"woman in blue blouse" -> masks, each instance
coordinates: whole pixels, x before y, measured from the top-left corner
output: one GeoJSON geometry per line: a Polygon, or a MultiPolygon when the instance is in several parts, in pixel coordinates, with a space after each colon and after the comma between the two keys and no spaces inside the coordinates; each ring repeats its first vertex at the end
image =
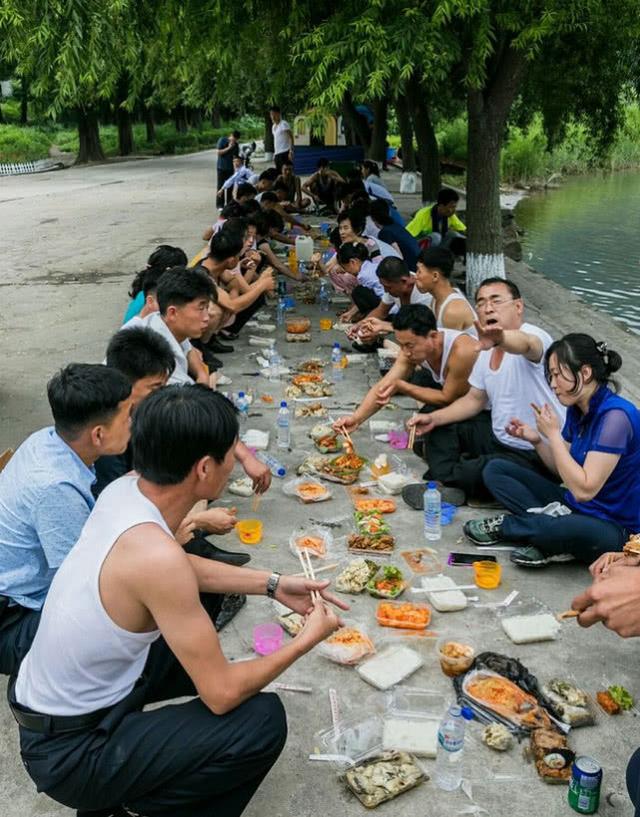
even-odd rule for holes
{"type": "Polygon", "coordinates": [[[553,561],[576,559],[589,564],[605,552],[621,550],[629,535],[640,531],[640,412],[632,403],[616,394],[617,387],[610,376],[622,366],[620,356],[586,334],[568,334],[550,346],[544,359],[547,378],[560,403],[568,407],[563,429],[551,405],[534,406],[537,416],[536,430],[514,418],[507,429],[509,434],[530,442],[550,470],[557,474],[564,487],[504,459],[492,460],[484,469],[483,478],[490,491],[513,514],[465,523],[465,535],[476,544],[484,547],[507,542],[525,545],[511,552],[511,560],[518,565],[539,567],[553,561]]]}

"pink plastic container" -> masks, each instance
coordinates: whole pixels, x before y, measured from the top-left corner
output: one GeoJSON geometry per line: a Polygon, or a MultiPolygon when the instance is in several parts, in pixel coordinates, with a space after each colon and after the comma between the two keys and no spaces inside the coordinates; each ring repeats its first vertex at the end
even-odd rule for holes
{"type": "Polygon", "coordinates": [[[253,632],[253,643],[255,652],[261,655],[268,655],[278,650],[282,646],[284,631],[278,624],[271,622],[267,622],[255,626],[253,632]]]}

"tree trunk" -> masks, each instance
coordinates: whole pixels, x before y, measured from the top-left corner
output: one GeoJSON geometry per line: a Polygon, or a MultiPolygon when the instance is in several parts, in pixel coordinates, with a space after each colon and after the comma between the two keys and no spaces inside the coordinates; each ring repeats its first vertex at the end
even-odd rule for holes
{"type": "Polygon", "coordinates": [[[273,154],[274,150],[274,140],[272,130],[272,123],[268,110],[264,117],[264,148],[265,152],[273,154]]]}
{"type": "Polygon", "coordinates": [[[368,152],[371,140],[371,134],[364,118],[356,110],[351,95],[347,92],[344,96],[342,102],[342,114],[348,128],[353,132],[357,143],[362,145],[365,149],[365,153],[368,152]]]}
{"type": "Polygon", "coordinates": [[[186,133],[188,130],[188,125],[185,106],[181,105],[178,105],[173,109],[172,114],[176,130],[179,133],[186,133]]]}
{"type": "Polygon", "coordinates": [[[215,105],[212,110],[211,117],[211,123],[214,128],[221,128],[221,116],[220,107],[217,105],[215,105]]]}
{"type": "Polygon", "coordinates": [[[502,247],[502,223],[500,205],[500,156],[506,122],[524,73],[526,62],[524,55],[507,46],[490,74],[484,89],[469,91],[467,97],[468,129],[467,172],[467,293],[472,299],[481,281],[490,277],[505,277],[504,258],[502,247]]]}
{"type": "Polygon", "coordinates": [[[382,163],[386,161],[387,124],[388,102],[386,97],[373,102],[372,105],[374,116],[373,128],[371,134],[371,142],[369,147],[368,156],[377,162],[382,163]]]}
{"type": "Polygon", "coordinates": [[[94,161],[105,161],[106,158],[101,145],[98,120],[95,110],[81,107],[77,109],[77,123],[79,138],[79,151],[75,164],[82,164],[94,161]]]}
{"type": "Polygon", "coordinates": [[[22,77],[21,82],[20,112],[20,125],[28,125],[28,107],[29,85],[28,80],[24,77],[22,77]]]}
{"type": "Polygon", "coordinates": [[[143,113],[146,130],[146,141],[149,143],[154,143],[156,139],[155,119],[152,107],[145,106],[143,113]]]}
{"type": "Polygon", "coordinates": [[[5,118],[3,113],[2,111],[1,104],[0,107],[0,124],[6,124],[5,118]]]}
{"type": "Polygon", "coordinates": [[[414,147],[413,142],[413,128],[410,116],[408,103],[405,94],[401,92],[396,99],[395,104],[396,113],[401,142],[403,171],[406,172],[415,172],[416,168],[414,147]]]}
{"type": "Polygon", "coordinates": [[[434,202],[441,186],[439,150],[435,132],[431,120],[428,99],[418,76],[413,75],[407,84],[407,92],[406,97],[417,141],[417,152],[422,182],[422,202],[434,202]]]}

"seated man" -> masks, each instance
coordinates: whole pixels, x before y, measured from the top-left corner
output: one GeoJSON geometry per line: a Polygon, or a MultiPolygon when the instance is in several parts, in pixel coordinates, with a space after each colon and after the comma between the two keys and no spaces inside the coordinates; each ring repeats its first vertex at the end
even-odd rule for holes
{"type": "Polygon", "coordinates": [[[157,311],[157,304],[154,305],[155,297],[155,286],[160,275],[165,271],[175,266],[184,266],[187,262],[187,257],[182,249],[168,245],[160,245],[149,257],[145,269],[136,274],[128,294],[131,299],[124,316],[123,324],[138,314],[142,317],[152,311],[157,311]],[[153,299],[149,300],[149,295],[153,295],[153,299]]]}
{"type": "Polygon", "coordinates": [[[239,185],[245,183],[249,183],[254,174],[251,170],[245,167],[245,162],[243,157],[238,155],[233,157],[233,173],[223,183],[217,193],[218,198],[229,195],[225,191],[232,191],[239,185]]]}
{"type": "Polygon", "coordinates": [[[442,246],[453,251],[457,255],[464,254],[466,247],[466,226],[455,214],[459,196],[453,189],[445,188],[439,191],[436,203],[418,210],[405,229],[419,241],[428,239],[430,247],[442,246]]]}
{"type": "Polygon", "coordinates": [[[317,206],[326,208],[330,213],[336,213],[336,201],[337,185],[340,183],[344,184],[345,180],[335,171],[330,168],[328,159],[324,158],[320,158],[317,163],[317,169],[302,186],[302,191],[308,194],[313,200],[317,206]]]}
{"type": "Polygon", "coordinates": [[[13,676],[31,644],[52,579],[78,537],[94,505],[91,487],[95,479],[93,464],[102,455],[121,454],[128,444],[131,403],[131,385],[121,372],[101,365],[70,364],[51,379],[46,388],[55,425],[33,433],[18,449],[0,475],[0,673],[13,676]]]}
{"type": "Polygon", "coordinates": [[[423,304],[401,306],[392,319],[396,340],[401,350],[391,369],[377,384],[372,387],[354,413],[336,421],[334,428],[352,432],[389,402],[394,394],[403,394],[423,403],[426,410],[447,406],[469,391],[469,377],[478,355],[477,342],[464,333],[449,329],[437,329],[433,312],[423,304]],[[434,382],[435,388],[421,386],[411,382],[415,372],[420,369],[426,370],[434,382]]]}
{"type": "MultiPolygon", "coordinates": [[[[408,426],[415,425],[419,434],[430,434],[426,445],[429,469],[428,478],[462,489],[468,500],[491,500],[482,478],[482,472],[488,461],[498,456],[518,462],[555,480],[530,443],[510,436],[505,430],[515,416],[531,425],[535,423],[532,404],[552,404],[563,420],[565,412],[547,383],[544,371],[544,354],[553,340],[543,329],[523,321],[524,303],[517,287],[513,282],[500,278],[490,278],[482,282],[476,294],[476,307],[479,317],[478,329],[481,352],[469,378],[470,390],[447,407],[409,421],[408,426]]],[[[417,441],[415,451],[421,453],[421,441],[417,441]]]]}
{"type": "Polygon", "coordinates": [[[384,290],[380,303],[361,321],[353,326],[349,332],[349,337],[368,347],[375,349],[381,336],[389,333],[394,329],[389,318],[392,313],[396,313],[402,306],[420,304],[427,307],[431,305],[432,299],[430,295],[421,293],[416,284],[416,277],[409,270],[404,261],[398,258],[388,257],[381,260],[376,269],[377,276],[384,290]]]}
{"type": "Polygon", "coordinates": [[[369,252],[365,244],[361,242],[344,242],[338,250],[337,257],[341,269],[346,276],[351,276],[353,283],[349,291],[353,302],[351,307],[341,315],[341,320],[345,322],[350,321],[359,314],[366,315],[379,304],[384,291],[376,272],[377,267],[369,258],[369,252]]]}
{"type": "Polygon", "coordinates": [[[276,181],[276,184],[280,182],[287,186],[288,194],[287,201],[298,213],[308,208],[311,203],[311,199],[302,196],[301,179],[295,175],[293,162],[288,159],[282,163],[281,174],[276,181]]]}
{"type": "Polygon", "coordinates": [[[370,201],[369,210],[370,216],[374,223],[379,229],[377,238],[398,250],[410,270],[415,271],[418,256],[420,249],[416,240],[405,228],[401,226],[391,217],[388,202],[381,199],[370,201]]]}
{"type": "MultiPolygon", "coordinates": [[[[273,188],[263,193],[260,200],[261,207],[266,212],[274,211],[279,214],[285,224],[289,224],[293,232],[297,230],[298,234],[309,232],[311,228],[310,224],[303,223],[299,217],[287,211],[282,202],[286,201],[287,192],[281,185],[277,190],[275,182],[273,188]]],[[[293,233],[277,239],[283,243],[295,244],[295,235],[293,233]]]]}
{"type": "Polygon", "coordinates": [[[102,494],[75,547],[54,579],[38,632],[10,694],[10,705],[20,727],[21,752],[36,787],[61,803],[86,812],[111,809],[112,815],[120,805],[145,815],[240,815],[282,750],[286,739],[285,713],[277,695],[259,692],[294,662],[337,629],[342,623],[327,601],[345,610],[349,607],[326,591],[329,583],[226,565],[186,554],[174,537],[179,523],[197,500],[213,500],[221,494],[232,468],[239,427],[233,406],[220,394],[195,386],[162,388],[139,405],[132,423],[135,475],[119,478],[102,494]],[[240,663],[226,659],[211,619],[221,594],[232,591],[273,598],[306,617],[302,631],[273,654],[240,663]],[[144,705],[190,695],[190,701],[144,711],[144,705]]]}
{"type": "Polygon", "coordinates": [[[253,184],[245,182],[237,185],[235,193],[235,200],[245,208],[256,198],[257,191],[253,184]]]}
{"type": "Polygon", "coordinates": [[[202,271],[177,267],[164,273],[158,282],[157,295],[159,311],[142,318],[136,317],[129,321],[123,328],[129,328],[133,326],[147,326],[164,337],[171,347],[175,360],[175,368],[169,379],[169,383],[190,384],[196,381],[209,386],[209,372],[203,363],[201,353],[192,346],[190,339],[200,339],[209,327],[209,306],[212,300],[217,303],[217,291],[211,279],[202,271]]]}
{"type": "Polygon", "coordinates": [[[429,294],[433,298],[432,305],[438,326],[452,328],[468,332],[473,335],[477,336],[474,324],[477,318],[476,313],[460,290],[452,286],[450,279],[453,271],[455,258],[451,251],[441,246],[422,250],[418,258],[416,280],[417,288],[423,293],[429,294]]]}

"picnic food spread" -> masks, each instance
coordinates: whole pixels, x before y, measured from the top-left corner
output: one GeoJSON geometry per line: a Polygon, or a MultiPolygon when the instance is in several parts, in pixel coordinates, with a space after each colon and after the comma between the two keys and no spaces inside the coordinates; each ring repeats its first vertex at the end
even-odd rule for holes
{"type": "Polygon", "coordinates": [[[354,516],[357,528],[360,532],[370,536],[376,536],[389,533],[389,526],[379,513],[375,512],[366,512],[356,511],[354,516]]]}
{"type": "Polygon", "coordinates": [[[298,550],[307,550],[311,555],[324,557],[326,554],[326,544],[325,539],[320,536],[302,535],[295,540],[295,544],[298,550]]]}
{"type": "Polygon", "coordinates": [[[345,774],[345,782],[366,808],[373,808],[416,786],[426,779],[426,775],[415,763],[410,754],[399,752],[386,752],[375,758],[371,758],[348,770],[345,774]]]}
{"type": "Polygon", "coordinates": [[[378,623],[383,626],[406,629],[424,630],[428,625],[431,618],[431,614],[427,605],[422,604],[382,602],[377,606],[376,616],[378,623]]]}
{"type": "Polygon", "coordinates": [[[357,551],[379,553],[389,552],[393,550],[395,545],[395,540],[393,536],[388,534],[376,535],[371,535],[355,533],[349,535],[347,539],[348,550],[357,551]]]}
{"type": "Polygon", "coordinates": [[[335,588],[340,592],[357,594],[363,592],[369,580],[377,573],[379,565],[372,561],[362,558],[356,558],[348,563],[348,565],[335,577],[335,588]]]}
{"type": "Polygon", "coordinates": [[[552,679],[541,687],[542,695],[549,708],[558,719],[574,727],[594,724],[593,714],[590,709],[586,693],[579,689],[572,683],[558,679],[552,679]]]}
{"type": "Polygon", "coordinates": [[[596,699],[601,708],[609,715],[615,715],[621,713],[621,706],[613,697],[609,690],[597,691],[596,699]]]}
{"type": "Polygon", "coordinates": [[[371,578],[367,584],[367,589],[370,595],[379,598],[387,598],[392,599],[398,597],[406,587],[406,583],[403,575],[399,568],[391,565],[387,565],[375,576],[371,578]]]}

